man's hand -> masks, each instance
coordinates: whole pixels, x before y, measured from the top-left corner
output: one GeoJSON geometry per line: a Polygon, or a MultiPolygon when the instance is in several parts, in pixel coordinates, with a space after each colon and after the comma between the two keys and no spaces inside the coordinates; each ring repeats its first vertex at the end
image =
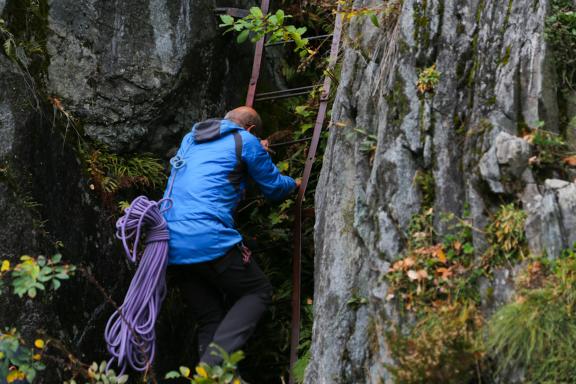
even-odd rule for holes
{"type": "Polygon", "coordinates": [[[270,144],[268,140],[266,139],[262,140],[260,140],[260,142],[262,146],[266,152],[270,152],[269,144],[270,146],[270,144]]]}
{"type": "Polygon", "coordinates": [[[296,191],[298,191],[299,190],[301,186],[302,180],[301,178],[297,178],[296,180],[295,178],[296,187],[296,191]]]}

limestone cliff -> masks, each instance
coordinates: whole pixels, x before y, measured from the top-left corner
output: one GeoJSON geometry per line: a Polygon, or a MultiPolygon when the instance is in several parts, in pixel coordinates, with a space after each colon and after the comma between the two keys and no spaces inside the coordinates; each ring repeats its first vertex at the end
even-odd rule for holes
{"type": "MultiPolygon", "coordinates": [[[[449,226],[441,216],[447,213],[469,217],[473,226],[474,257],[480,259],[488,246],[484,230],[502,204],[515,201],[527,212],[526,229],[531,254],[556,257],[574,242],[573,222],[576,217],[576,192],[570,176],[553,173],[538,176],[528,163],[535,150],[522,135],[544,123],[547,131],[558,132],[570,131],[565,122],[572,118],[561,99],[561,82],[557,79],[552,52],[545,38],[545,23],[551,12],[550,1],[498,1],[407,0],[387,3],[397,5],[380,14],[380,28],[375,27],[367,18],[356,18],[347,29],[341,78],[333,110],[331,132],[316,196],[316,246],[314,324],[311,362],[307,370],[306,383],[393,383],[389,367],[394,365],[387,333],[394,327],[410,324],[413,320],[398,310],[397,302],[387,297],[390,292],[387,276],[392,264],[405,256],[412,218],[424,210],[433,209],[435,234],[449,233],[449,226]],[[432,68],[441,74],[433,92],[427,92],[423,70],[432,68]]],[[[490,278],[480,280],[482,310],[488,315],[512,297],[515,268],[496,269],[490,278]]],[[[382,7],[381,2],[361,0],[354,4],[357,9],[382,7]]]]}

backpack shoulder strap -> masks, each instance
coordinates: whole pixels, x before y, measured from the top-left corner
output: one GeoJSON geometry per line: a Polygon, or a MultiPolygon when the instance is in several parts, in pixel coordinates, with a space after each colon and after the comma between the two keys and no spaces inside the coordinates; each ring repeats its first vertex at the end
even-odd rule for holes
{"type": "Polygon", "coordinates": [[[239,190],[241,184],[244,177],[244,164],[242,160],[243,141],[240,133],[234,131],[233,135],[235,143],[235,150],[237,162],[235,167],[228,177],[229,180],[236,190],[239,190]]]}
{"type": "Polygon", "coordinates": [[[236,131],[232,133],[234,138],[235,144],[235,148],[236,156],[238,164],[242,164],[242,157],[243,143],[241,135],[236,131]]]}

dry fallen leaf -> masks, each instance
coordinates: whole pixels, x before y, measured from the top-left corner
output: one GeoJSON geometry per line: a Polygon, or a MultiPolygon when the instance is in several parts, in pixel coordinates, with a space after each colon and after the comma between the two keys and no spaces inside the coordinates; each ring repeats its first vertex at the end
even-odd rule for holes
{"type": "Polygon", "coordinates": [[[441,263],[445,264],[447,260],[446,256],[443,249],[441,245],[436,249],[435,254],[435,255],[441,263]]]}
{"type": "Polygon", "coordinates": [[[449,277],[453,275],[452,271],[448,268],[442,267],[436,269],[436,273],[444,280],[448,280],[449,277]]]}
{"type": "Polygon", "coordinates": [[[408,278],[412,281],[420,279],[419,278],[419,273],[414,270],[408,270],[407,273],[408,278]]]}
{"type": "Polygon", "coordinates": [[[534,134],[527,134],[528,135],[524,135],[522,138],[529,143],[532,143],[534,138],[534,134]]]}
{"type": "Polygon", "coordinates": [[[566,157],[561,161],[565,162],[563,163],[571,167],[576,167],[576,155],[572,155],[574,156],[570,156],[566,157]]]}

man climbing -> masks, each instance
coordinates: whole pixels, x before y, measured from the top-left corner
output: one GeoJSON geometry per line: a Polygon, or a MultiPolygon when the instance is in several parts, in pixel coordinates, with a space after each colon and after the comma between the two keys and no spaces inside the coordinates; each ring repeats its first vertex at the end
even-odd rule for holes
{"type": "Polygon", "coordinates": [[[221,358],[214,355],[209,343],[214,343],[228,352],[232,352],[241,348],[252,334],[255,327],[270,301],[272,288],[268,280],[242,244],[242,237],[234,226],[233,212],[242,198],[247,175],[253,179],[267,199],[278,201],[283,199],[299,187],[299,182],[281,174],[272,161],[265,148],[266,142],[261,142],[252,134],[260,131],[262,123],[258,113],[250,107],[240,107],[227,113],[223,120],[213,119],[197,123],[184,138],[176,156],[171,161],[173,168],[165,195],[172,200],[172,206],[165,214],[170,233],[169,270],[174,277],[198,324],[198,346],[200,361],[211,365],[219,363],[221,358]],[[223,295],[234,303],[226,313],[223,295]]]}

